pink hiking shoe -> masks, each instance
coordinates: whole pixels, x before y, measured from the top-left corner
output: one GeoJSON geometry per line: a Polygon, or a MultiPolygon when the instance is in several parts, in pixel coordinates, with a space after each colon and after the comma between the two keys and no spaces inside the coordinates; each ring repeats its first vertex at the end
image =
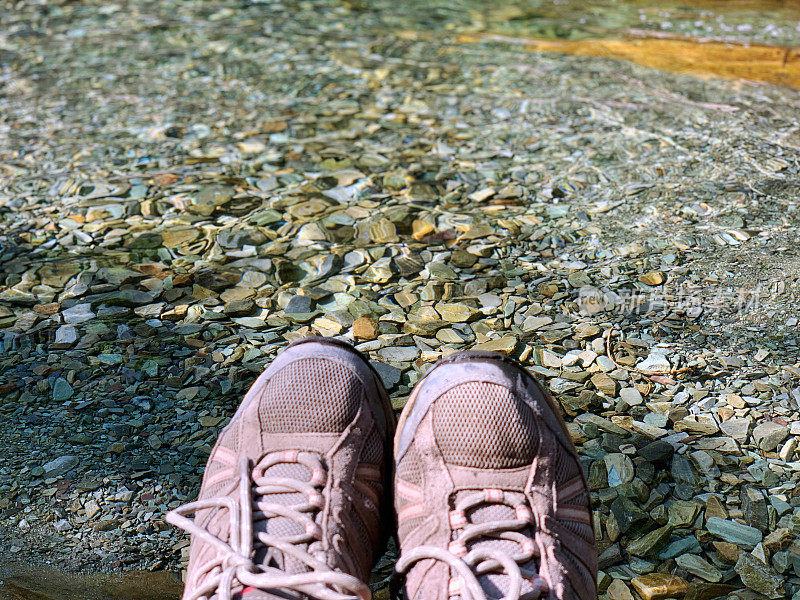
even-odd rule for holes
{"type": "Polygon", "coordinates": [[[168,513],[167,521],[193,534],[183,600],[268,600],[279,599],[368,600],[372,596],[366,583],[378,552],[391,508],[383,498],[389,476],[388,455],[393,418],[388,398],[378,376],[353,348],[340,342],[307,337],[284,350],[254,383],[227,427],[223,428],[207,464],[198,500],[168,513]],[[193,521],[185,516],[195,512],[193,521]]]}
{"type": "Polygon", "coordinates": [[[533,377],[512,360],[493,353],[463,352],[447,358],[431,369],[415,388],[401,416],[395,438],[395,502],[401,551],[396,571],[404,574],[407,600],[480,600],[502,598],[509,600],[544,598],[552,600],[595,600],[597,563],[588,490],[578,456],[554,402],[533,377]]]}

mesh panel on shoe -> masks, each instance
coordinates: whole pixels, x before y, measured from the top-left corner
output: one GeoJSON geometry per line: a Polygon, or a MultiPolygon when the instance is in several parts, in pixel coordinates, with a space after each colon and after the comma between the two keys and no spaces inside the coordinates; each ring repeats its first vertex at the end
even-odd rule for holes
{"type": "MultiPolygon", "coordinates": [[[[581,465],[566,451],[560,451],[556,453],[556,486],[562,485],[580,476],[581,470],[581,465]]],[[[561,525],[590,543],[594,543],[594,535],[592,527],[584,523],[567,519],[560,519],[561,525]]],[[[563,499],[559,498],[558,501],[559,506],[569,506],[585,508],[589,511],[590,505],[590,499],[587,491],[583,491],[573,496],[563,499]]]]}
{"type": "Polygon", "coordinates": [[[584,507],[589,507],[590,503],[589,494],[586,492],[582,492],[577,495],[565,501],[560,501],[559,504],[562,505],[570,505],[584,507]]]}
{"type": "MultiPolygon", "coordinates": [[[[559,557],[566,563],[567,571],[578,576],[586,588],[591,589],[595,586],[594,578],[587,568],[578,560],[576,560],[570,552],[562,552],[559,557]]],[[[572,588],[572,585],[568,585],[573,594],[565,596],[565,598],[573,598],[580,600],[578,594],[576,594],[572,588]]]]}
{"type": "MultiPolygon", "coordinates": [[[[203,486],[201,490],[200,499],[216,497],[225,489],[231,487],[231,480],[235,479],[237,474],[236,465],[230,465],[219,460],[212,460],[210,459],[206,467],[204,474],[204,480],[207,481],[218,474],[220,471],[229,470],[232,476],[214,484],[203,486]]],[[[234,453],[238,453],[238,441],[239,431],[236,425],[230,427],[221,434],[220,446],[232,451],[234,453]]]]}
{"type": "Polygon", "coordinates": [[[365,442],[361,452],[361,461],[370,464],[380,464],[383,454],[383,445],[380,434],[376,428],[373,428],[365,442]]]}
{"type": "Polygon", "coordinates": [[[271,433],[322,432],[334,433],[343,431],[355,418],[364,389],[357,377],[347,368],[330,360],[314,358],[308,358],[295,361],[278,371],[270,380],[263,393],[259,406],[259,414],[262,430],[271,433]]]}
{"type": "Polygon", "coordinates": [[[580,475],[581,473],[581,468],[575,459],[565,450],[562,450],[556,453],[556,485],[560,485],[580,475]]]}
{"type": "MultiPolygon", "coordinates": [[[[582,588],[591,590],[594,586],[593,575],[580,559],[586,556],[582,552],[582,544],[577,547],[562,545],[561,551],[557,553],[558,559],[567,567],[567,571],[582,581],[582,588]]],[[[563,486],[581,476],[582,465],[567,449],[559,448],[556,452],[555,474],[556,486],[563,486]]],[[[585,523],[567,518],[559,518],[560,526],[574,534],[586,543],[585,549],[590,553],[594,543],[594,533],[592,527],[585,523]]],[[[563,498],[558,497],[558,506],[563,507],[580,507],[590,511],[590,499],[587,491],[583,490],[578,493],[570,492],[563,498]]],[[[572,585],[568,584],[569,593],[564,598],[580,598],[572,588],[572,585]]]]}
{"type": "MultiPolygon", "coordinates": [[[[421,488],[423,484],[421,463],[418,450],[413,442],[405,454],[396,466],[396,476],[398,480],[401,480],[421,488]]],[[[410,531],[416,528],[424,520],[425,515],[406,517],[398,526],[402,531],[410,531]]],[[[398,513],[414,502],[395,492],[395,502],[398,513]]]]}
{"type": "Polygon", "coordinates": [[[422,486],[422,471],[420,457],[415,443],[411,443],[406,452],[397,465],[396,470],[397,477],[416,486],[422,486]]]}
{"type": "Polygon", "coordinates": [[[222,444],[227,448],[231,450],[235,453],[238,453],[239,447],[239,426],[233,425],[228,428],[225,432],[223,438],[222,444]]]}
{"type": "Polygon", "coordinates": [[[535,426],[532,412],[521,400],[515,399],[510,390],[500,385],[483,382],[470,382],[456,386],[438,398],[434,403],[433,424],[435,436],[446,462],[457,465],[479,468],[516,468],[531,464],[536,452],[535,426]]]}
{"type": "Polygon", "coordinates": [[[588,525],[584,523],[576,521],[572,521],[565,519],[560,520],[561,525],[575,534],[587,541],[587,543],[594,543],[594,536],[593,529],[588,525]]]}

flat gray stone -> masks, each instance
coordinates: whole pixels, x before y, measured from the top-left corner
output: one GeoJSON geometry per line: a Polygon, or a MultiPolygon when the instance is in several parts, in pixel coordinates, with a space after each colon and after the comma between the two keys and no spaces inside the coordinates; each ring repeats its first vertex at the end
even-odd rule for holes
{"type": "MultiPolygon", "coordinates": [[[[479,294],[477,298],[483,308],[488,308],[497,307],[501,306],[502,302],[501,298],[498,295],[490,293],[479,294]]],[[[533,317],[529,317],[528,319],[535,318],[533,317]]]]}
{"type": "Polygon", "coordinates": [[[694,535],[692,535],[676,540],[670,543],[658,554],[657,558],[664,560],[677,557],[687,553],[701,553],[703,550],[697,539],[694,535]]]}
{"type": "Polygon", "coordinates": [[[384,385],[387,389],[391,389],[395,387],[400,380],[402,374],[401,370],[393,366],[381,362],[371,361],[371,364],[380,377],[384,385]]]}
{"type": "Polygon", "coordinates": [[[700,485],[701,479],[694,468],[691,464],[686,456],[682,455],[674,455],[672,460],[671,469],[671,473],[676,483],[682,483],[692,488],[696,488],[700,485]]]}
{"type": "Polygon", "coordinates": [[[764,451],[774,451],[778,446],[789,434],[789,428],[783,425],[769,421],[755,427],[752,433],[754,442],[764,451]]]}
{"type": "Polygon", "coordinates": [[[767,501],[762,491],[751,486],[743,487],[740,493],[740,498],[742,510],[744,514],[744,520],[751,526],[763,531],[768,531],[769,527],[769,514],[767,501]]]}
{"type": "Polygon", "coordinates": [[[615,370],[617,368],[614,362],[609,357],[604,355],[601,355],[596,358],[596,363],[602,371],[608,373],[615,370]]]}
{"type": "Polygon", "coordinates": [[[643,403],[643,398],[640,392],[636,388],[632,387],[622,388],[619,392],[619,396],[624,402],[630,406],[637,406],[643,403]]]}
{"type": "Polygon", "coordinates": [[[741,577],[743,583],[750,589],[771,599],[777,599],[786,597],[784,594],[784,579],[767,565],[751,555],[746,553],[742,553],[739,558],[735,566],[736,573],[741,577]]]}
{"type": "Polygon", "coordinates": [[[734,417],[722,422],[721,422],[719,426],[723,433],[729,436],[741,444],[746,443],[748,438],[752,422],[749,418],[743,417],[734,417]]]}
{"type": "Polygon", "coordinates": [[[637,365],[637,369],[644,374],[654,374],[667,372],[672,368],[670,362],[664,354],[652,351],[646,359],[637,365]]]}
{"type": "Polygon", "coordinates": [[[630,555],[644,558],[648,558],[658,553],[666,544],[671,534],[672,530],[672,526],[665,526],[657,529],[635,539],[626,549],[630,555]]]}
{"type": "Polygon", "coordinates": [[[52,477],[57,477],[68,472],[78,465],[79,461],[78,457],[73,455],[65,455],[52,460],[42,466],[44,471],[43,475],[45,478],[52,477]]]}
{"type": "Polygon", "coordinates": [[[674,447],[669,443],[659,440],[657,440],[639,449],[639,454],[647,460],[651,462],[666,461],[672,458],[674,454],[674,447]]]}
{"type": "Polygon", "coordinates": [[[72,386],[63,378],[60,377],[55,380],[52,390],[52,396],[54,401],[61,402],[68,400],[74,393],[72,386]]]}
{"type": "Polygon", "coordinates": [[[305,314],[313,312],[313,302],[312,298],[308,296],[296,295],[291,298],[284,310],[285,314],[305,314]]]}
{"type": "Polygon", "coordinates": [[[693,574],[707,581],[714,583],[721,581],[723,573],[705,560],[694,554],[685,554],[677,557],[675,560],[678,565],[693,574]]]}
{"type": "Polygon", "coordinates": [[[61,325],[56,331],[54,340],[50,347],[52,349],[67,349],[71,347],[75,344],[78,338],[78,333],[76,328],[72,325],[61,325]]]}
{"type": "Polygon", "coordinates": [[[735,521],[723,519],[718,517],[709,517],[706,523],[706,528],[714,535],[722,540],[750,550],[763,539],[763,535],[761,531],[753,527],[739,523],[735,521]]]}
{"type": "Polygon", "coordinates": [[[91,309],[91,305],[87,303],[77,304],[69,308],[63,310],[61,314],[67,324],[73,325],[85,322],[94,318],[95,316],[91,309]]]}
{"type": "Polygon", "coordinates": [[[253,300],[249,299],[242,300],[235,300],[227,303],[223,310],[226,315],[233,317],[244,317],[249,316],[256,310],[256,306],[253,300]]]}
{"type": "Polygon", "coordinates": [[[123,362],[123,358],[122,354],[118,353],[100,353],[97,358],[100,362],[104,364],[111,365],[121,364],[123,362]]]}
{"type": "Polygon", "coordinates": [[[610,453],[603,458],[606,465],[608,476],[608,483],[610,487],[621,485],[632,481],[635,473],[634,465],[630,458],[623,454],[619,453],[610,453]]]}
{"type": "Polygon", "coordinates": [[[137,306],[149,304],[153,301],[154,297],[153,293],[139,290],[127,289],[110,292],[103,301],[107,304],[125,306],[137,306]]]}
{"type": "Polygon", "coordinates": [[[267,241],[266,236],[259,230],[255,228],[244,228],[236,230],[224,230],[218,233],[216,240],[223,248],[232,249],[237,249],[247,245],[253,246],[262,244],[267,241]]]}
{"type": "Polygon", "coordinates": [[[418,357],[421,351],[415,346],[399,346],[397,347],[388,347],[380,349],[377,353],[378,357],[383,361],[391,363],[404,362],[408,362],[412,361],[418,357]]]}

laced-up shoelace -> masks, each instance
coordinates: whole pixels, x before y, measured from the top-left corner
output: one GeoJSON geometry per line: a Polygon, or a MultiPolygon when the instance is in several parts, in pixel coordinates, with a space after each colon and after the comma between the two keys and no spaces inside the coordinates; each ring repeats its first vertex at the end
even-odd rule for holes
{"type": "Polygon", "coordinates": [[[461,498],[449,516],[452,529],[459,532],[447,549],[425,545],[403,552],[396,565],[398,574],[404,574],[417,562],[428,559],[443,561],[457,574],[457,578],[451,580],[449,596],[459,596],[464,600],[488,600],[486,593],[478,581],[478,577],[493,572],[504,571],[510,580],[509,590],[502,600],[535,600],[548,591],[548,583],[538,573],[521,567],[540,555],[532,539],[519,531],[533,524],[533,516],[527,505],[510,497],[499,489],[486,489],[461,498]],[[470,523],[466,515],[470,509],[486,504],[503,504],[514,509],[516,518],[488,523],[470,523]],[[477,546],[469,551],[467,546],[481,538],[508,540],[520,545],[520,552],[513,556],[501,550],[477,546]],[[522,595],[523,580],[529,581],[533,589],[522,595]]]}
{"type": "Polygon", "coordinates": [[[242,457],[239,464],[238,498],[223,496],[191,502],[167,513],[165,520],[218,549],[217,559],[209,561],[197,580],[202,582],[188,600],[205,599],[216,593],[219,600],[231,600],[235,584],[265,590],[294,591],[319,600],[371,600],[371,591],[362,581],[348,574],[334,571],[325,563],[312,555],[312,545],[322,540],[322,531],[312,517],[325,505],[321,491],[328,477],[319,459],[312,454],[287,451],[266,455],[251,472],[248,457],[242,457]],[[228,510],[230,538],[227,542],[185,515],[196,511],[215,508],[228,510]],[[304,573],[288,574],[274,567],[253,562],[254,551],[260,546],[266,547],[268,555],[279,552],[306,565],[310,570],[304,573]],[[254,522],[281,516],[300,524],[304,532],[293,536],[281,537],[254,530],[254,522]],[[264,474],[267,470],[280,463],[302,464],[313,473],[310,481],[264,474]],[[306,503],[290,506],[269,501],[270,494],[300,493],[306,497],[306,503]],[[309,544],[308,550],[300,549],[299,544],[309,544]]]}

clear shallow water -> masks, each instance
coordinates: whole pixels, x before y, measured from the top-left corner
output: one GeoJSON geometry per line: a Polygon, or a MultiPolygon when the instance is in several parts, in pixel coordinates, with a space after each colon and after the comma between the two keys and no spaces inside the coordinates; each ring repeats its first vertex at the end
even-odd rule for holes
{"type": "MultiPolygon", "coordinates": [[[[476,2],[430,4],[418,2],[400,7],[386,3],[366,12],[365,21],[381,23],[393,30],[428,31],[433,33],[496,34],[570,42],[628,39],[649,35],[712,37],[746,43],[798,45],[796,8],[784,3],[709,3],[694,7],[660,3],[657,8],[641,3],[563,3],[543,2],[509,3],[502,9],[488,10],[476,2]]],[[[81,598],[103,599],[108,597],[153,600],[177,596],[176,584],[169,574],[134,574],[122,579],[103,575],[74,577],[55,571],[19,568],[1,575],[0,598],[53,599],[71,600],[81,598]]],[[[177,47],[204,48],[193,25],[182,32],[165,19],[163,23],[153,24],[153,30],[168,32],[177,47]]],[[[707,118],[698,111],[708,106],[697,102],[690,88],[686,98],[677,98],[693,110],[698,122],[707,118]]],[[[98,28],[70,31],[70,39],[91,38],[102,30],[98,28]]],[[[626,108],[615,99],[601,98],[603,111],[620,110],[626,108]]],[[[722,140],[734,135],[725,129],[715,130],[711,127],[711,133],[720,137],[707,147],[718,147],[722,140]]],[[[648,110],[650,96],[642,95],[641,105],[637,109],[637,126],[641,126],[640,114],[648,110]]],[[[162,72],[169,67],[169,59],[182,54],[172,49],[163,53],[162,72]]],[[[287,76],[287,87],[299,88],[298,75],[287,76]]],[[[160,98],[152,110],[162,118],[166,112],[160,98]]],[[[220,28],[222,39],[231,40],[236,30],[220,28]]],[[[246,61],[231,59],[228,67],[232,73],[246,61]]],[[[676,95],[665,96],[664,107],[674,107],[676,95]]],[[[216,39],[204,46],[210,53],[216,51],[216,39]]],[[[260,58],[251,62],[254,72],[263,67],[260,58]]],[[[706,148],[707,138],[698,139],[696,145],[706,148]]],[[[108,87],[115,93],[125,86],[116,84],[108,87]]],[[[210,104],[217,108],[219,99],[211,97],[210,104]]],[[[553,155],[547,154],[548,166],[555,162],[553,155]]],[[[64,112],[74,118],[75,111],[72,107],[64,112]]],[[[153,88],[161,84],[157,75],[153,80],[153,88]]],[[[342,53],[342,60],[357,60],[342,53]]],[[[102,90],[103,80],[97,80],[97,89],[102,90]]],[[[179,65],[175,72],[183,73],[187,70],[179,65]]],[[[64,71],[54,70],[62,81],[64,71]]],[[[244,38],[241,48],[250,49],[244,38]]],[[[82,137],[76,152],[85,145],[82,137]]],[[[727,106],[728,110],[741,110],[736,106],[727,106]]],[[[659,139],[666,139],[659,128],[659,139]]],[[[770,180],[758,184],[762,189],[770,180]]],[[[151,67],[142,61],[142,69],[151,67]]],[[[89,132],[97,136],[97,127],[89,132]]],[[[351,10],[361,10],[355,3],[351,10]]],[[[652,48],[641,51],[646,56],[652,48]]],[[[215,89],[209,76],[209,87],[215,89]]],[[[98,97],[108,92],[97,91],[98,97]]]]}
{"type": "Polygon", "coordinates": [[[544,37],[576,39],[637,31],[660,35],[667,34],[703,38],[711,38],[782,45],[797,45],[800,41],[800,6],[789,2],[773,1],[762,2],[730,0],[683,2],[672,0],[656,3],[639,1],[615,2],[589,2],[528,0],[486,12],[486,23],[505,30],[523,32],[544,37]]]}
{"type": "Polygon", "coordinates": [[[714,38],[740,42],[792,46],[800,45],[800,4],[778,0],[700,0],[696,2],[673,0],[658,2],[635,0],[618,1],[540,0],[520,0],[498,3],[488,3],[472,0],[422,2],[413,0],[396,7],[394,11],[383,10],[388,2],[368,3],[363,0],[350,0],[347,4],[357,9],[369,7],[379,13],[383,20],[396,26],[411,25],[436,29],[443,28],[499,31],[510,34],[557,39],[581,39],[600,36],[615,36],[631,32],[645,32],[657,35],[676,35],[697,38],[714,38]]]}
{"type": "Polygon", "coordinates": [[[800,4],[778,0],[703,0],[691,3],[672,0],[656,4],[639,0],[616,1],[526,0],[498,3],[483,3],[472,0],[425,3],[414,0],[392,11],[387,4],[368,5],[360,0],[348,0],[347,5],[372,16],[389,28],[402,28],[415,35],[424,30],[435,35],[456,33],[460,43],[496,42],[522,45],[532,52],[551,52],[621,59],[657,69],[701,76],[716,76],[800,87],[800,4]]]}

